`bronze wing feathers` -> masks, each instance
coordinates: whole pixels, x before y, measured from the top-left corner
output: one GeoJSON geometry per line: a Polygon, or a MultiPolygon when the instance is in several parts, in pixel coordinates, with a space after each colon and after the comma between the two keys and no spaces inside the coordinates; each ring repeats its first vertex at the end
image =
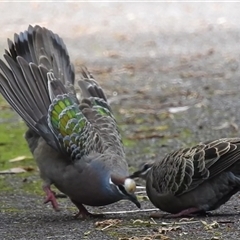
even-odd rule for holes
{"type": "Polygon", "coordinates": [[[153,182],[153,186],[160,194],[171,193],[177,196],[190,191],[197,187],[204,181],[214,177],[229,168],[240,159],[240,138],[224,138],[218,140],[201,143],[191,148],[181,149],[170,154],[169,154],[163,159],[154,164],[151,177],[155,179],[153,182]]]}

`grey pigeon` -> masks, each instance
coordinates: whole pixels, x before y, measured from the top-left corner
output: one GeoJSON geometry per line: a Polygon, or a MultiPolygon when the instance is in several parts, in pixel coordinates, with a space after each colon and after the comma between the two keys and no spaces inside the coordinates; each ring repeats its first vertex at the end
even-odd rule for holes
{"type": "MultiPolygon", "coordinates": [[[[219,207],[226,202],[236,193],[240,190],[240,138],[225,138],[217,140],[202,143],[190,148],[183,148],[166,155],[164,158],[155,162],[149,162],[141,166],[141,169],[129,176],[133,178],[139,177],[146,180],[146,188],[147,194],[151,202],[158,208],[164,212],[172,213],[166,217],[174,217],[189,216],[217,209],[219,207]]],[[[163,216],[159,214],[154,214],[155,217],[163,216]]]]}
{"type": "Polygon", "coordinates": [[[129,174],[123,146],[114,116],[103,91],[86,68],[82,68],[81,76],[78,85],[82,93],[80,102],[76,94],[76,87],[74,87],[75,75],[73,66],[70,61],[66,46],[58,35],[45,28],[29,26],[28,30],[14,35],[14,42],[8,39],[9,50],[4,55],[7,64],[0,60],[0,92],[16,112],[21,116],[28,126],[25,138],[40,170],[40,174],[43,181],[43,189],[46,193],[47,197],[45,202],[52,202],[53,208],[58,209],[58,204],[50,187],[53,183],[61,192],[67,195],[79,210],[78,216],[94,216],[82,205],[101,206],[113,203],[123,199],[129,200],[141,207],[134,193],[136,186],[135,181],[127,177],[129,174]]]}

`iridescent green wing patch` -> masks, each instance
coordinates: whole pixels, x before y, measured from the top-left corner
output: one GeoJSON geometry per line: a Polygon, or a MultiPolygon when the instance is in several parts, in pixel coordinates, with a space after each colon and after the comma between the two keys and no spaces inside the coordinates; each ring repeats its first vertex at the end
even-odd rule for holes
{"type": "Polygon", "coordinates": [[[78,106],[71,97],[67,93],[62,95],[58,95],[53,101],[49,108],[48,119],[48,123],[51,128],[53,132],[59,140],[61,146],[65,151],[71,155],[72,159],[78,157],[76,158],[81,158],[82,155],[86,153],[85,142],[88,137],[88,129],[90,128],[90,124],[80,110],[78,106]]]}
{"type": "Polygon", "coordinates": [[[114,119],[114,116],[112,115],[110,106],[103,100],[98,98],[94,98],[92,104],[93,104],[93,108],[96,109],[99,114],[103,116],[109,116],[114,119]]]}

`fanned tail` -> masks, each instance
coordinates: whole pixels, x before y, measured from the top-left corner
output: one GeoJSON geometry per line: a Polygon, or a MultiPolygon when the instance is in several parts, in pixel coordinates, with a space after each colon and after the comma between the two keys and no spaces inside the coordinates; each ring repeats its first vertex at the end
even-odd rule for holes
{"type": "Polygon", "coordinates": [[[21,56],[23,58],[29,63],[35,63],[38,67],[38,65],[42,65],[46,67],[49,71],[52,70],[58,80],[62,81],[64,85],[74,85],[75,75],[74,67],[70,60],[68,52],[66,47],[62,39],[56,34],[46,28],[42,28],[37,25],[33,28],[30,24],[28,30],[14,35],[14,44],[9,38],[8,41],[9,51],[5,50],[6,54],[16,61],[17,56],[21,56]]]}
{"type": "MultiPolygon", "coordinates": [[[[75,91],[73,87],[74,81],[74,70],[69,58],[65,45],[60,37],[47,29],[36,26],[35,27],[29,26],[28,30],[19,34],[20,35],[14,34],[14,43],[8,39],[9,51],[6,50],[4,56],[7,64],[0,60],[0,91],[3,96],[17,113],[22,117],[29,127],[31,129],[41,136],[53,147],[57,149],[59,148],[57,140],[48,125],[48,118],[47,120],[48,110],[52,99],[50,98],[48,86],[48,75],[50,71],[55,77],[55,88],[57,85],[59,94],[64,94],[68,92],[73,96],[75,96],[75,91]]],[[[76,97],[72,99],[76,102],[76,97]]]]}

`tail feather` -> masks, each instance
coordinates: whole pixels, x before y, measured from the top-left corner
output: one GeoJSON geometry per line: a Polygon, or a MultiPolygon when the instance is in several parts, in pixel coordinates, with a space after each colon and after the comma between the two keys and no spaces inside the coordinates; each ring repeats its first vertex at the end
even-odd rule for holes
{"type": "MultiPolygon", "coordinates": [[[[41,101],[41,103],[39,103],[44,105],[44,109],[48,109],[49,105],[50,105],[50,101],[48,93],[48,89],[47,86],[46,81],[42,82],[36,81],[34,81],[35,85],[31,80],[31,85],[32,83],[34,89],[33,91],[35,94],[35,90],[39,93],[41,101]]],[[[49,70],[42,66],[36,66],[35,64],[31,63],[28,65],[30,66],[30,70],[33,75],[34,79],[44,79],[48,72],[48,71],[49,70]]],[[[27,68],[27,66],[24,67],[22,63],[19,61],[22,67],[22,69],[27,68]]],[[[26,64],[26,63],[27,62],[23,63],[26,64]]]]}
{"type": "Polygon", "coordinates": [[[14,40],[15,38],[15,44],[18,55],[16,56],[24,56],[25,54],[25,53],[30,52],[30,54],[26,54],[26,55],[27,59],[25,60],[31,61],[32,56],[31,55],[30,48],[29,50],[28,36],[26,32],[22,33],[22,32],[18,35],[15,34],[14,40]]]}
{"type": "Polygon", "coordinates": [[[48,88],[49,94],[51,101],[51,103],[54,99],[55,98],[59,95],[66,94],[68,93],[62,82],[57,80],[52,72],[48,72],[47,74],[48,82],[48,88]]]}
{"type": "Polygon", "coordinates": [[[47,29],[38,27],[36,31],[36,44],[35,49],[37,50],[35,54],[39,57],[39,64],[43,64],[44,66],[44,61],[42,60],[47,60],[40,57],[45,56],[49,62],[47,62],[51,65],[48,67],[52,67],[52,71],[56,74],[55,75],[56,78],[64,83],[64,86],[69,80],[73,85],[74,83],[75,75],[73,66],[70,62],[68,53],[65,45],[63,41],[58,35],[47,29]]]}
{"type": "MultiPolygon", "coordinates": [[[[25,106],[29,105],[28,101],[33,101],[35,105],[39,102],[38,109],[41,110],[41,99],[38,99],[39,94],[34,94],[35,93],[31,91],[34,90],[30,88],[30,85],[34,85],[34,83],[31,78],[33,78],[33,77],[28,66],[28,62],[27,64],[24,59],[18,57],[17,58],[17,62],[16,62],[11,58],[9,56],[5,56],[5,58],[11,68],[13,74],[16,79],[17,76],[18,80],[19,81],[16,81],[12,80],[11,82],[16,84],[17,85],[19,89],[18,91],[21,91],[21,96],[20,94],[18,95],[22,97],[21,101],[22,100],[25,106]],[[22,64],[24,71],[21,71],[21,67],[20,60],[22,59],[22,64]],[[31,81],[28,80],[31,79],[31,81]],[[25,62],[26,64],[23,63],[25,62]]],[[[15,91],[17,91],[17,88],[15,88],[15,91]]]]}
{"type": "Polygon", "coordinates": [[[107,104],[107,99],[102,89],[96,81],[95,81],[93,77],[85,67],[82,67],[81,71],[82,77],[82,78],[79,82],[78,80],[78,84],[82,91],[83,97],[87,98],[90,97],[95,97],[101,99],[103,99],[107,104]]]}
{"type": "MultiPolygon", "coordinates": [[[[42,89],[42,92],[38,87],[37,83],[39,83],[38,79],[42,79],[39,68],[36,68],[37,66],[33,64],[28,64],[23,58],[19,57],[17,57],[17,61],[22,71],[25,81],[20,81],[18,82],[22,83],[22,87],[24,90],[24,94],[28,101],[34,101],[34,105],[38,107],[39,112],[41,112],[41,115],[45,115],[47,112],[48,107],[51,103],[49,97],[47,93],[47,89],[46,88],[42,89]],[[36,74],[34,76],[33,72],[34,73],[36,74]],[[35,71],[32,70],[35,69],[35,71]]],[[[40,86],[45,87],[41,83],[40,86]]],[[[35,116],[38,117],[42,117],[40,116],[35,116]]]]}
{"type": "MultiPolygon", "coordinates": [[[[1,88],[1,92],[4,97],[19,115],[26,121],[29,126],[39,133],[37,129],[35,127],[36,122],[34,118],[33,117],[37,115],[30,106],[29,108],[29,103],[23,94],[18,91],[21,91],[17,82],[14,77],[13,73],[8,69],[4,63],[0,59],[0,67],[3,73],[4,74],[0,74],[1,83],[0,81],[1,88]]],[[[22,78],[19,74],[18,79],[22,78]]]]}
{"type": "Polygon", "coordinates": [[[54,82],[51,84],[51,88],[54,89],[55,93],[64,94],[68,92],[74,96],[76,91],[73,87],[75,75],[73,67],[70,62],[68,53],[65,45],[60,37],[47,29],[36,26],[35,27],[29,26],[28,30],[19,34],[15,34],[14,39],[14,44],[10,39],[8,42],[9,50],[5,52],[4,57],[7,63],[7,64],[0,60],[0,91],[4,97],[16,111],[25,121],[29,127],[42,137],[53,147],[57,149],[60,147],[57,139],[52,133],[47,120],[48,110],[51,103],[48,86],[48,73],[51,72],[55,76],[58,83],[54,82]]]}
{"type": "Polygon", "coordinates": [[[62,39],[56,34],[46,28],[42,28],[37,25],[34,28],[30,25],[26,31],[14,35],[14,43],[8,38],[8,43],[9,51],[6,50],[5,53],[10,56],[15,60],[19,56],[23,57],[27,62],[31,62],[37,65],[44,65],[48,70],[52,70],[55,74],[56,78],[64,83],[64,85],[69,82],[74,86],[75,74],[74,67],[70,60],[68,52],[64,43],[62,39]]]}
{"type": "MultiPolygon", "coordinates": [[[[20,114],[27,123],[32,127],[45,115],[47,115],[48,107],[51,103],[48,95],[45,92],[44,100],[38,89],[37,82],[40,86],[44,79],[40,78],[37,78],[32,74],[31,67],[35,65],[29,65],[22,57],[17,57],[17,64],[14,60],[7,56],[5,56],[8,63],[10,67],[10,70],[1,59],[0,62],[0,68],[4,75],[0,75],[1,80],[0,84],[6,93],[8,97],[6,98],[14,109],[20,114]],[[43,104],[45,100],[45,105],[43,104]]],[[[39,77],[42,74],[38,74],[39,77]]]]}

